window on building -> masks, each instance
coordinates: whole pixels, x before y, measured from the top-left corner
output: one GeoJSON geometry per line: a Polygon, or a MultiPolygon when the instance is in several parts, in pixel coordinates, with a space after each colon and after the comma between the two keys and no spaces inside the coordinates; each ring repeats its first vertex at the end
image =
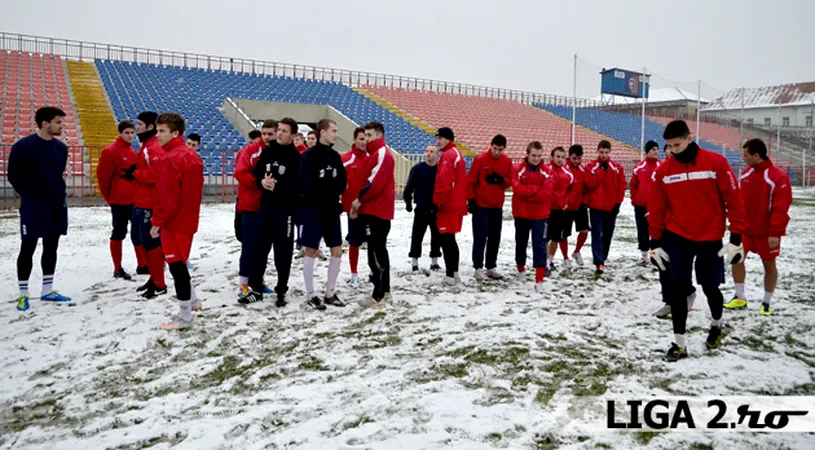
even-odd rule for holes
{"type": "Polygon", "coordinates": [[[770,127],[772,123],[771,122],[771,118],[767,117],[765,118],[764,119],[764,125],[770,127]]]}
{"type": "Polygon", "coordinates": [[[806,127],[813,127],[813,116],[811,115],[807,116],[805,118],[806,127]]]}
{"type": "Polygon", "coordinates": [[[788,117],[783,117],[782,120],[782,126],[787,127],[791,126],[790,125],[790,118],[788,117]]]}
{"type": "Polygon", "coordinates": [[[747,120],[747,124],[749,125],[753,125],[754,123],[754,119],[752,118],[748,118],[747,120]]]}

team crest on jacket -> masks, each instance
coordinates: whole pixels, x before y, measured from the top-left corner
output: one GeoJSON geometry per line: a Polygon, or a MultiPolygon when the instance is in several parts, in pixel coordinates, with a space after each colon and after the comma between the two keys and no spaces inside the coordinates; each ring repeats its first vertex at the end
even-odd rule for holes
{"type": "Polygon", "coordinates": [[[286,171],[286,167],[282,165],[281,164],[278,168],[278,171],[279,175],[284,175],[286,171]]]}

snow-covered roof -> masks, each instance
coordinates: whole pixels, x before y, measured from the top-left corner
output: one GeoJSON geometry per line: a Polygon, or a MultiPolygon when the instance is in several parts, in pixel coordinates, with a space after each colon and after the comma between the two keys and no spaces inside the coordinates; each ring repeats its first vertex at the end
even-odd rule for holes
{"type": "Polygon", "coordinates": [[[703,110],[741,109],[742,105],[742,89],[744,100],[744,108],[753,108],[772,107],[780,105],[807,105],[815,101],[815,82],[804,82],[773,86],[769,86],[754,88],[741,88],[733,89],[703,108],[703,110]]]}
{"type": "MultiPolygon", "coordinates": [[[[697,102],[697,95],[682,89],[675,87],[666,88],[650,89],[649,94],[648,103],[670,102],[679,101],[688,101],[697,102]]],[[[626,97],[614,95],[606,95],[601,98],[600,96],[594,97],[593,100],[598,101],[604,101],[605,103],[624,104],[635,104],[640,103],[641,98],[626,97]]],[[[706,103],[709,101],[701,97],[701,103],[706,103]]]]}

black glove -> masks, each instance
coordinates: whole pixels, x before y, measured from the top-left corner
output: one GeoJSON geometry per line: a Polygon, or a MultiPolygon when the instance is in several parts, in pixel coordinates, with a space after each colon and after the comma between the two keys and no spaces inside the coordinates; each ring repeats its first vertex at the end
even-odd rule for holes
{"type": "Polygon", "coordinates": [[[413,211],[413,208],[412,201],[406,201],[406,209],[409,213],[413,211]]]}
{"type": "Polygon", "coordinates": [[[475,211],[477,207],[476,202],[474,199],[470,199],[469,201],[468,199],[468,213],[473,214],[474,214],[475,211]]]}
{"type": "Polygon", "coordinates": [[[488,184],[501,185],[505,183],[504,177],[496,173],[491,173],[491,174],[485,177],[485,179],[488,184]]]}
{"type": "Polygon", "coordinates": [[[612,214],[615,216],[619,215],[621,203],[620,205],[619,202],[617,205],[616,203],[612,210],[612,214]]]}
{"type": "Polygon", "coordinates": [[[134,175],[135,170],[137,169],[137,165],[133,163],[133,165],[126,169],[121,169],[123,173],[124,174],[119,177],[129,181],[136,181],[136,179],[134,175]]]}
{"type": "Polygon", "coordinates": [[[608,161],[602,161],[600,164],[600,166],[604,171],[608,169],[608,161]]]}

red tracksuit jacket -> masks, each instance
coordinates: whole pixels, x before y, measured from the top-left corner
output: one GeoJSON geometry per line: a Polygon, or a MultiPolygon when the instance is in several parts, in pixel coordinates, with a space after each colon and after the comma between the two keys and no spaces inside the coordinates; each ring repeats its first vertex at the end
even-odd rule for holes
{"type": "Polygon", "coordinates": [[[259,211],[262,191],[257,185],[253,172],[256,164],[264,147],[263,141],[256,143],[251,143],[241,150],[238,154],[234,173],[234,177],[238,183],[238,195],[237,212],[255,212],[259,211]]]}
{"type": "Polygon", "coordinates": [[[547,165],[550,173],[553,179],[552,192],[552,200],[550,206],[550,210],[563,210],[567,207],[573,191],[575,182],[575,176],[568,169],[565,164],[558,168],[551,160],[547,165]]]}
{"type": "Polygon", "coordinates": [[[572,189],[567,197],[567,211],[576,211],[588,200],[585,198],[586,191],[585,187],[586,171],[582,165],[574,165],[568,159],[565,165],[574,177],[574,182],[572,186],[572,189]]]}
{"type": "Polygon", "coordinates": [[[374,216],[384,220],[393,220],[395,211],[395,187],[394,176],[395,162],[390,149],[385,143],[385,139],[378,139],[367,144],[368,155],[365,161],[365,166],[362,171],[365,175],[365,185],[360,192],[359,197],[360,204],[359,213],[374,216]]]}
{"type": "Polygon", "coordinates": [[[467,186],[466,163],[460,152],[452,141],[442,149],[443,153],[439,160],[434,191],[433,201],[438,207],[438,213],[463,217],[467,215],[467,186]]]}
{"type": "Polygon", "coordinates": [[[514,218],[533,220],[549,219],[551,208],[553,184],[554,180],[546,164],[542,162],[537,166],[533,167],[525,159],[513,169],[512,182],[513,193],[512,200],[512,213],[514,218]]]}
{"type": "Polygon", "coordinates": [[[467,200],[475,199],[477,206],[484,208],[502,208],[505,200],[505,192],[511,185],[511,178],[513,166],[511,160],[505,155],[501,154],[498,158],[494,158],[489,149],[474,159],[467,176],[467,200]],[[486,177],[494,173],[504,178],[504,182],[502,185],[490,184],[486,183],[486,177]]]}
{"type": "Polygon", "coordinates": [[[353,144],[351,150],[343,154],[341,158],[346,171],[347,183],[347,187],[341,198],[343,210],[348,213],[354,200],[358,198],[360,192],[367,182],[365,161],[367,157],[367,151],[358,149],[353,144]]]}
{"type": "Polygon", "coordinates": [[[165,151],[159,144],[156,135],[144,142],[138,154],[137,169],[134,174],[137,180],[134,198],[134,202],[136,207],[144,209],[153,209],[158,200],[156,188],[157,176],[157,167],[159,162],[165,151]]]}
{"type": "MultiPolygon", "coordinates": [[[[698,151],[696,158],[687,164],[677,161],[676,157],[669,158],[656,170],[654,190],[648,206],[648,220],[651,239],[661,239],[664,229],[696,242],[722,240],[725,230],[725,216],[730,222],[730,234],[742,234],[745,228],[744,207],[735,176],[725,158],[718,154],[697,147],[698,151]]],[[[693,151],[690,146],[697,146],[693,142],[686,151],[693,151]]]]}
{"type": "Polygon", "coordinates": [[[102,150],[98,163],[96,173],[98,186],[106,202],[111,205],[130,205],[134,203],[134,197],[135,183],[122,178],[124,171],[137,163],[138,155],[129,143],[118,137],[115,142],[102,150]]]}
{"type": "Polygon", "coordinates": [[[301,154],[308,150],[308,146],[305,144],[301,144],[301,145],[296,147],[296,150],[301,154]]]}
{"type": "Polygon", "coordinates": [[[198,154],[186,145],[184,136],[178,136],[164,146],[165,154],[159,164],[156,188],[159,194],[159,199],[154,208],[151,223],[164,231],[193,236],[198,229],[204,179],[203,174],[203,164],[198,154]]]}
{"type": "Polygon", "coordinates": [[[587,204],[590,208],[602,211],[611,212],[616,204],[621,204],[624,198],[627,185],[623,168],[621,164],[609,159],[607,170],[603,170],[600,166],[601,162],[598,158],[587,166],[586,188],[588,189],[588,199],[587,204]]]}
{"type": "Polygon", "coordinates": [[[747,223],[744,234],[755,238],[774,237],[780,237],[786,235],[786,228],[790,219],[788,211],[792,203],[792,195],[789,177],[785,171],[777,167],[769,159],[759,164],[745,169],[741,177],[741,197],[743,201],[747,223]]]}
{"type": "Polygon", "coordinates": [[[661,165],[658,159],[654,158],[647,158],[634,167],[630,183],[630,191],[631,201],[633,206],[647,207],[653,190],[654,182],[655,178],[654,174],[657,168],[661,165]]]}

